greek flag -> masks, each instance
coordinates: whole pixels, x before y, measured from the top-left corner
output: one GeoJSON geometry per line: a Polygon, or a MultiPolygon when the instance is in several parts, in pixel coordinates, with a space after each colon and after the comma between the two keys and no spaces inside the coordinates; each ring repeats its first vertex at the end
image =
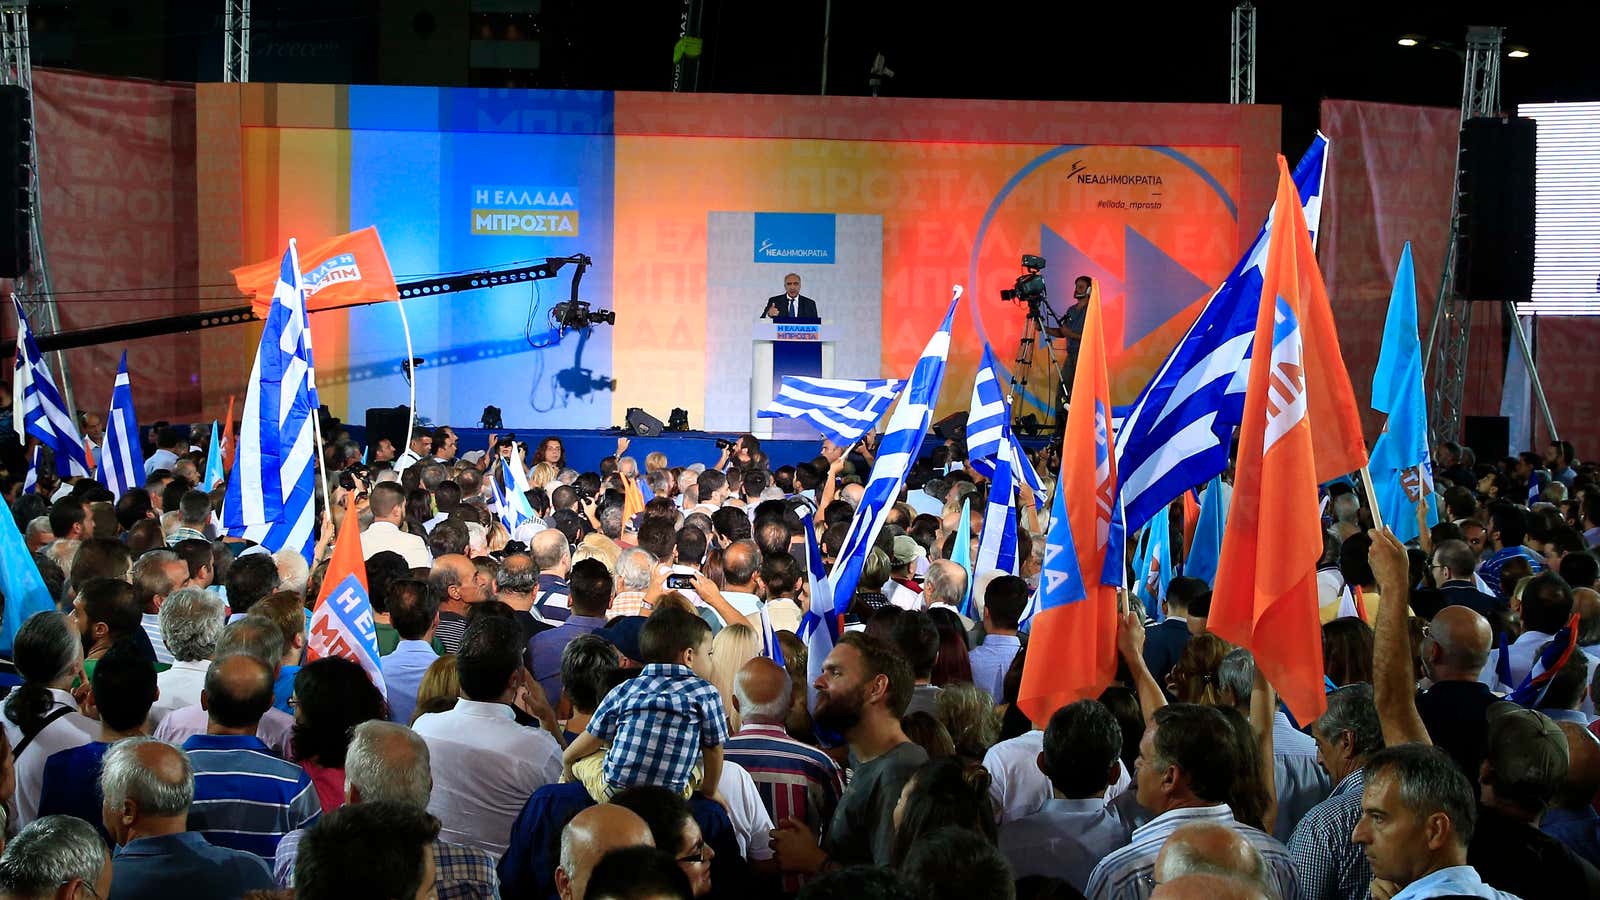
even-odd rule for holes
{"type": "Polygon", "coordinates": [[[905,381],[890,379],[858,380],[829,379],[800,376],[784,376],[777,396],[758,412],[758,418],[796,418],[806,421],[819,430],[823,436],[837,446],[846,447],[854,445],[882,417],[904,385],[905,381]]]}
{"type": "Polygon", "coordinates": [[[224,500],[223,523],[229,534],[256,541],[272,552],[291,547],[311,559],[314,549],[315,499],[318,453],[315,431],[318,405],[310,333],[296,243],[292,238],[282,261],[279,278],[251,372],[238,440],[239,452],[224,500]]]}
{"type": "Polygon", "coordinates": [[[127,364],[127,354],[124,350],[114,384],[111,406],[106,420],[105,435],[100,454],[100,464],[96,473],[97,480],[119,498],[128,490],[143,486],[143,471],[139,424],[135,413],[127,364]]]}
{"type": "Polygon", "coordinates": [[[20,441],[24,443],[30,435],[52,449],[58,474],[64,477],[83,477],[91,474],[85,447],[72,410],[68,410],[35,339],[20,299],[13,293],[12,299],[18,322],[13,389],[16,407],[14,423],[20,441]]]}
{"type": "Polygon", "coordinates": [[[776,636],[776,632],[771,622],[765,604],[759,609],[760,633],[761,646],[759,655],[771,660],[780,666],[785,665],[785,659],[781,645],[776,636]]]}
{"type": "Polygon", "coordinates": [[[950,345],[953,316],[962,296],[962,289],[958,285],[953,292],[953,298],[940,327],[927,343],[914,369],[905,393],[888,421],[875,463],[831,576],[832,597],[846,599],[852,597],[868,554],[885,522],[890,508],[900,495],[909,469],[918,457],[938,398],[950,345]]]}
{"type": "Polygon", "coordinates": [[[980,537],[974,571],[978,575],[997,570],[1013,575],[1017,574],[1017,510],[1015,505],[1009,442],[1002,442],[1000,446],[1000,454],[996,461],[996,471],[992,482],[980,537]]]}
{"type": "MultiPolygon", "coordinates": [[[[1249,251],[1204,306],[1197,319],[1132,406],[1117,433],[1117,468],[1127,527],[1137,529],[1185,491],[1226,470],[1232,433],[1241,422],[1263,276],[1262,272],[1272,220],[1271,212],[1249,251]]],[[[1292,173],[1314,244],[1319,222],[1329,141],[1319,133],[1292,173]]]]}
{"type": "Polygon", "coordinates": [[[1002,444],[1009,447],[1008,455],[1011,483],[1015,486],[1018,482],[1027,483],[1033,492],[1035,507],[1042,509],[1044,503],[1042,482],[1010,428],[1011,409],[1003,393],[1004,372],[989,345],[985,343],[981,362],[975,378],[966,432],[969,466],[976,473],[990,479],[995,479],[996,458],[1000,456],[1002,444]]]}
{"type": "MultiPolygon", "coordinates": [[[[808,709],[815,709],[815,683],[820,677],[827,657],[840,638],[842,610],[835,609],[830,585],[823,562],[813,520],[814,512],[807,506],[802,506],[796,510],[803,524],[806,537],[806,551],[805,562],[809,593],[809,604],[799,624],[798,636],[807,646],[807,681],[808,709]]],[[[818,730],[818,736],[826,746],[837,746],[844,741],[838,734],[825,734],[818,730]]]]}
{"type": "Polygon", "coordinates": [[[29,467],[23,482],[22,493],[34,493],[37,488],[39,467],[41,463],[42,446],[36,444],[32,450],[29,467]]]}

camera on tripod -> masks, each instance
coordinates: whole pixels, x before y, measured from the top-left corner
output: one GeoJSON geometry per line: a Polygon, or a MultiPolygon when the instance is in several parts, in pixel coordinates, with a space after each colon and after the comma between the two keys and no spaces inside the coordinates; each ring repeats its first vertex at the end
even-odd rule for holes
{"type": "Polygon", "coordinates": [[[1000,294],[1002,300],[1028,304],[1031,308],[1046,299],[1046,282],[1040,272],[1046,268],[1047,262],[1042,256],[1025,254],[1021,258],[1021,264],[1027,271],[1016,279],[1012,289],[1001,289],[1000,294]]]}

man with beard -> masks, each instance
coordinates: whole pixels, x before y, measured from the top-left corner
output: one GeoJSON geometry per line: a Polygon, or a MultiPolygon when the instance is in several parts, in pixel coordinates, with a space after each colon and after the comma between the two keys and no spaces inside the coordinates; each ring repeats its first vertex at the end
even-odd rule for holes
{"type": "Polygon", "coordinates": [[[889,866],[894,833],[893,812],[905,784],[928,757],[925,749],[907,739],[899,720],[910,699],[913,679],[909,664],[884,642],[861,633],[848,632],[830,653],[817,680],[814,719],[820,728],[841,733],[849,744],[855,770],[834,814],[825,843],[819,847],[816,835],[796,818],[786,818],[771,834],[776,858],[785,872],[810,873],[857,864],[889,866]]]}

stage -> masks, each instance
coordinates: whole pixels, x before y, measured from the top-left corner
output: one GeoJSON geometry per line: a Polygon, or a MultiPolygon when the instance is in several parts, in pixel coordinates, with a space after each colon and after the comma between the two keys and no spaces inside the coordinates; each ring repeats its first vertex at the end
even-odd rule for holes
{"type": "MultiPolygon", "coordinates": [[[[720,454],[715,442],[719,438],[731,441],[739,437],[739,433],[689,431],[685,432],[666,432],[655,438],[632,436],[626,453],[643,465],[645,456],[654,451],[665,452],[670,466],[687,466],[697,462],[709,466],[716,463],[720,454]]],[[[617,429],[582,429],[524,430],[506,429],[497,434],[514,434],[533,450],[547,436],[559,437],[565,447],[568,465],[580,472],[599,470],[600,460],[615,453],[617,439],[627,434],[617,429]]],[[[772,470],[816,459],[822,446],[820,438],[815,440],[762,439],[761,448],[768,454],[772,470]]],[[[451,426],[458,436],[458,453],[487,449],[490,431],[479,428],[462,428],[451,426]]],[[[343,425],[352,438],[366,448],[366,427],[359,425],[343,425]]],[[[1050,442],[1052,438],[1019,438],[1025,449],[1032,451],[1050,442]]],[[[939,436],[929,433],[922,446],[923,457],[942,444],[939,436]]]]}

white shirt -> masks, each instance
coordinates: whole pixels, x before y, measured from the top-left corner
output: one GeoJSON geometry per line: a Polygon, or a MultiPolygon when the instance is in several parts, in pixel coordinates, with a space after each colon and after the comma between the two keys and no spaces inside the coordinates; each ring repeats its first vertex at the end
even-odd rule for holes
{"type": "Polygon", "coordinates": [[[894,581],[890,581],[885,587],[889,588],[887,598],[891,605],[909,611],[921,611],[923,607],[922,595],[894,581]]]}
{"type": "Polygon", "coordinates": [[[765,607],[769,621],[775,631],[786,631],[798,634],[799,624],[803,615],[801,608],[795,599],[787,598],[778,598],[768,601],[765,607]]]}
{"type": "MultiPolygon", "coordinates": [[[[206,733],[209,724],[208,713],[197,704],[172,711],[163,717],[153,736],[160,740],[180,747],[190,736],[206,733]]],[[[281,758],[290,759],[290,745],[294,720],[292,716],[275,707],[268,709],[258,724],[256,736],[281,758]]]]}
{"type": "Polygon", "coordinates": [[[452,710],[419,716],[412,728],[429,746],[434,787],[427,810],[442,821],[441,840],[478,847],[497,859],[505,853],[512,824],[535,790],[560,778],[562,767],[560,746],[549,734],[537,728],[517,725],[511,708],[501,703],[476,701],[462,698],[452,710]]]}
{"type": "Polygon", "coordinates": [[[755,615],[760,611],[762,603],[759,597],[750,593],[734,591],[723,591],[723,598],[742,615],[747,616],[755,615]]]}
{"type": "Polygon", "coordinates": [[[400,554],[410,568],[431,568],[432,557],[425,542],[421,537],[399,531],[398,525],[388,522],[374,522],[361,535],[363,558],[368,559],[380,552],[390,551],[400,554]]]}
{"type": "Polygon", "coordinates": [[[774,826],[753,780],[746,769],[732,760],[725,760],[718,783],[718,790],[726,802],[726,806],[741,853],[749,861],[770,860],[774,854],[770,844],[770,832],[774,826]]]}
{"type": "Polygon", "coordinates": [[[421,456],[413,451],[408,447],[396,460],[394,464],[394,472],[400,473],[421,460],[421,456]]]}
{"type": "Polygon", "coordinates": [[[150,711],[149,720],[153,725],[158,725],[169,713],[185,707],[198,706],[206,675],[210,665],[210,660],[175,661],[171,668],[157,675],[159,696],[150,711]]]}
{"type": "MultiPolygon", "coordinates": [[[[997,824],[1003,825],[1040,811],[1053,796],[1053,790],[1047,778],[1038,768],[1037,758],[1043,747],[1044,731],[1034,728],[1025,734],[994,744],[985,755],[982,766],[991,774],[990,796],[997,818],[997,824]]],[[[1129,773],[1119,760],[1119,780],[1104,793],[1103,802],[1108,805],[1132,783],[1129,773]]]]}
{"type": "MultiPolygon", "coordinates": [[[[20,829],[37,818],[45,762],[54,753],[81,746],[98,739],[101,724],[77,712],[78,706],[70,692],[53,688],[48,691],[54,701],[46,715],[63,705],[73,710],[43,728],[15,761],[15,792],[13,800],[16,813],[15,828],[20,829]]],[[[14,750],[22,740],[22,731],[5,713],[4,727],[9,746],[14,750]]]]}

